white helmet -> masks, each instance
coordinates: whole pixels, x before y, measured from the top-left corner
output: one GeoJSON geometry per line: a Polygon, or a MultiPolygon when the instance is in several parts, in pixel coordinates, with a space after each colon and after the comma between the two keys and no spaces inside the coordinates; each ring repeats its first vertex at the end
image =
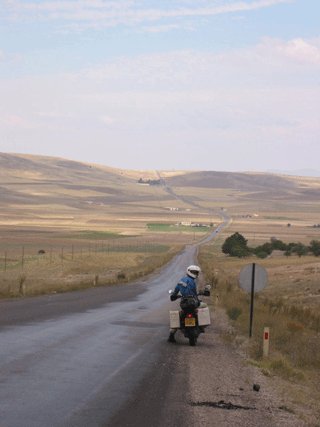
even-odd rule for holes
{"type": "Polygon", "coordinates": [[[195,265],[190,265],[187,269],[187,275],[195,279],[198,277],[201,271],[200,267],[195,265]]]}

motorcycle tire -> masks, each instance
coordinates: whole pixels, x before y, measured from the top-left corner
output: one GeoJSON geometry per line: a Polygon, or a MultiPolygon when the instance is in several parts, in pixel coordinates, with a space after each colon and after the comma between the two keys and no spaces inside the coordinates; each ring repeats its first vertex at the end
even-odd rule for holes
{"type": "Polygon", "coordinates": [[[196,346],[197,340],[197,338],[193,336],[189,337],[189,342],[190,346],[196,346]]]}
{"type": "Polygon", "coordinates": [[[192,331],[189,331],[189,342],[190,346],[195,346],[197,342],[197,335],[194,330],[190,330],[192,331]]]}

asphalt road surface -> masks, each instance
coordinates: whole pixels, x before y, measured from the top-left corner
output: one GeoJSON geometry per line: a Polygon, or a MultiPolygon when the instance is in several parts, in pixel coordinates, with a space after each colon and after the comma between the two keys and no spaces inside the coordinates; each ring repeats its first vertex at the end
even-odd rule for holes
{"type": "MultiPolygon", "coordinates": [[[[185,271],[187,265],[194,263],[198,245],[188,247],[159,272],[138,283],[90,289],[84,291],[13,300],[0,300],[0,427],[166,427],[203,426],[228,427],[238,425],[249,427],[271,427],[287,425],[298,427],[305,425],[292,414],[279,408],[286,408],[287,402],[281,402],[274,390],[252,367],[248,368],[239,357],[219,336],[229,328],[221,313],[213,316],[213,324],[195,347],[189,347],[187,340],[180,335],[177,344],[168,343],[168,312],[172,305],[169,300],[168,290],[174,287],[185,271]],[[262,393],[252,392],[252,382],[262,383],[262,393]],[[223,408],[221,402],[228,402],[223,408]]],[[[225,217],[225,223],[212,233],[210,238],[214,237],[228,221],[225,217]]]]}
{"type": "MultiPolygon", "coordinates": [[[[160,399],[172,377],[169,373],[169,363],[175,363],[166,340],[168,335],[168,312],[170,305],[168,290],[174,287],[188,265],[194,262],[196,247],[190,246],[158,274],[153,276],[144,282],[128,285],[91,289],[79,292],[0,302],[0,427],[88,426],[107,426],[126,403],[134,398],[141,385],[148,377],[157,383],[150,389],[155,399],[160,399]]],[[[160,420],[160,407],[149,402],[150,413],[160,420]]]]}

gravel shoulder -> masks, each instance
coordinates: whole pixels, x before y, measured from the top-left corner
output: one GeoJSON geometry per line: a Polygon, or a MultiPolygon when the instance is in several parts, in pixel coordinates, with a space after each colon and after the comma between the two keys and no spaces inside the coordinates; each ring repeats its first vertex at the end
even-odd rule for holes
{"type": "Polygon", "coordinates": [[[176,336],[177,344],[168,343],[165,336],[159,344],[161,351],[158,359],[139,385],[134,394],[106,426],[119,427],[134,427],[144,425],[152,427],[180,427],[184,426],[197,427],[231,427],[235,426],[248,427],[291,427],[318,426],[316,418],[307,423],[301,407],[297,408],[285,391],[288,384],[276,377],[265,377],[258,368],[249,364],[245,357],[234,345],[223,338],[231,329],[226,313],[220,308],[211,309],[212,315],[212,324],[199,339],[196,347],[190,347],[188,341],[178,332],[176,336]],[[260,385],[259,392],[253,389],[253,384],[260,385]]]}
{"type": "MultiPolygon", "coordinates": [[[[184,347],[180,353],[180,363],[189,365],[189,393],[187,400],[192,409],[192,426],[215,426],[220,427],[240,426],[250,427],[262,426],[266,427],[289,426],[295,427],[316,426],[316,423],[305,423],[296,413],[291,404],[283,393],[283,389],[277,387],[277,380],[263,375],[259,369],[249,364],[235,347],[221,337],[231,329],[223,309],[215,308],[212,314],[212,325],[207,330],[204,336],[200,336],[197,347],[184,347]],[[253,389],[254,384],[260,385],[259,392],[253,389]]],[[[180,341],[184,340],[181,336],[180,341]]]]}

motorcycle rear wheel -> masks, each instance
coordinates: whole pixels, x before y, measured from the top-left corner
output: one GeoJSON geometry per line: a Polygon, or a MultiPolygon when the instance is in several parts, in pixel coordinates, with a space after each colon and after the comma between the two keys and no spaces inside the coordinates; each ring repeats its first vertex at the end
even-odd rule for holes
{"type": "Polygon", "coordinates": [[[190,336],[189,338],[189,342],[190,346],[195,346],[197,342],[197,338],[194,336],[190,336]]]}
{"type": "Polygon", "coordinates": [[[189,332],[188,339],[189,337],[189,342],[190,346],[195,346],[197,343],[197,335],[195,330],[190,330],[189,332]]]}

